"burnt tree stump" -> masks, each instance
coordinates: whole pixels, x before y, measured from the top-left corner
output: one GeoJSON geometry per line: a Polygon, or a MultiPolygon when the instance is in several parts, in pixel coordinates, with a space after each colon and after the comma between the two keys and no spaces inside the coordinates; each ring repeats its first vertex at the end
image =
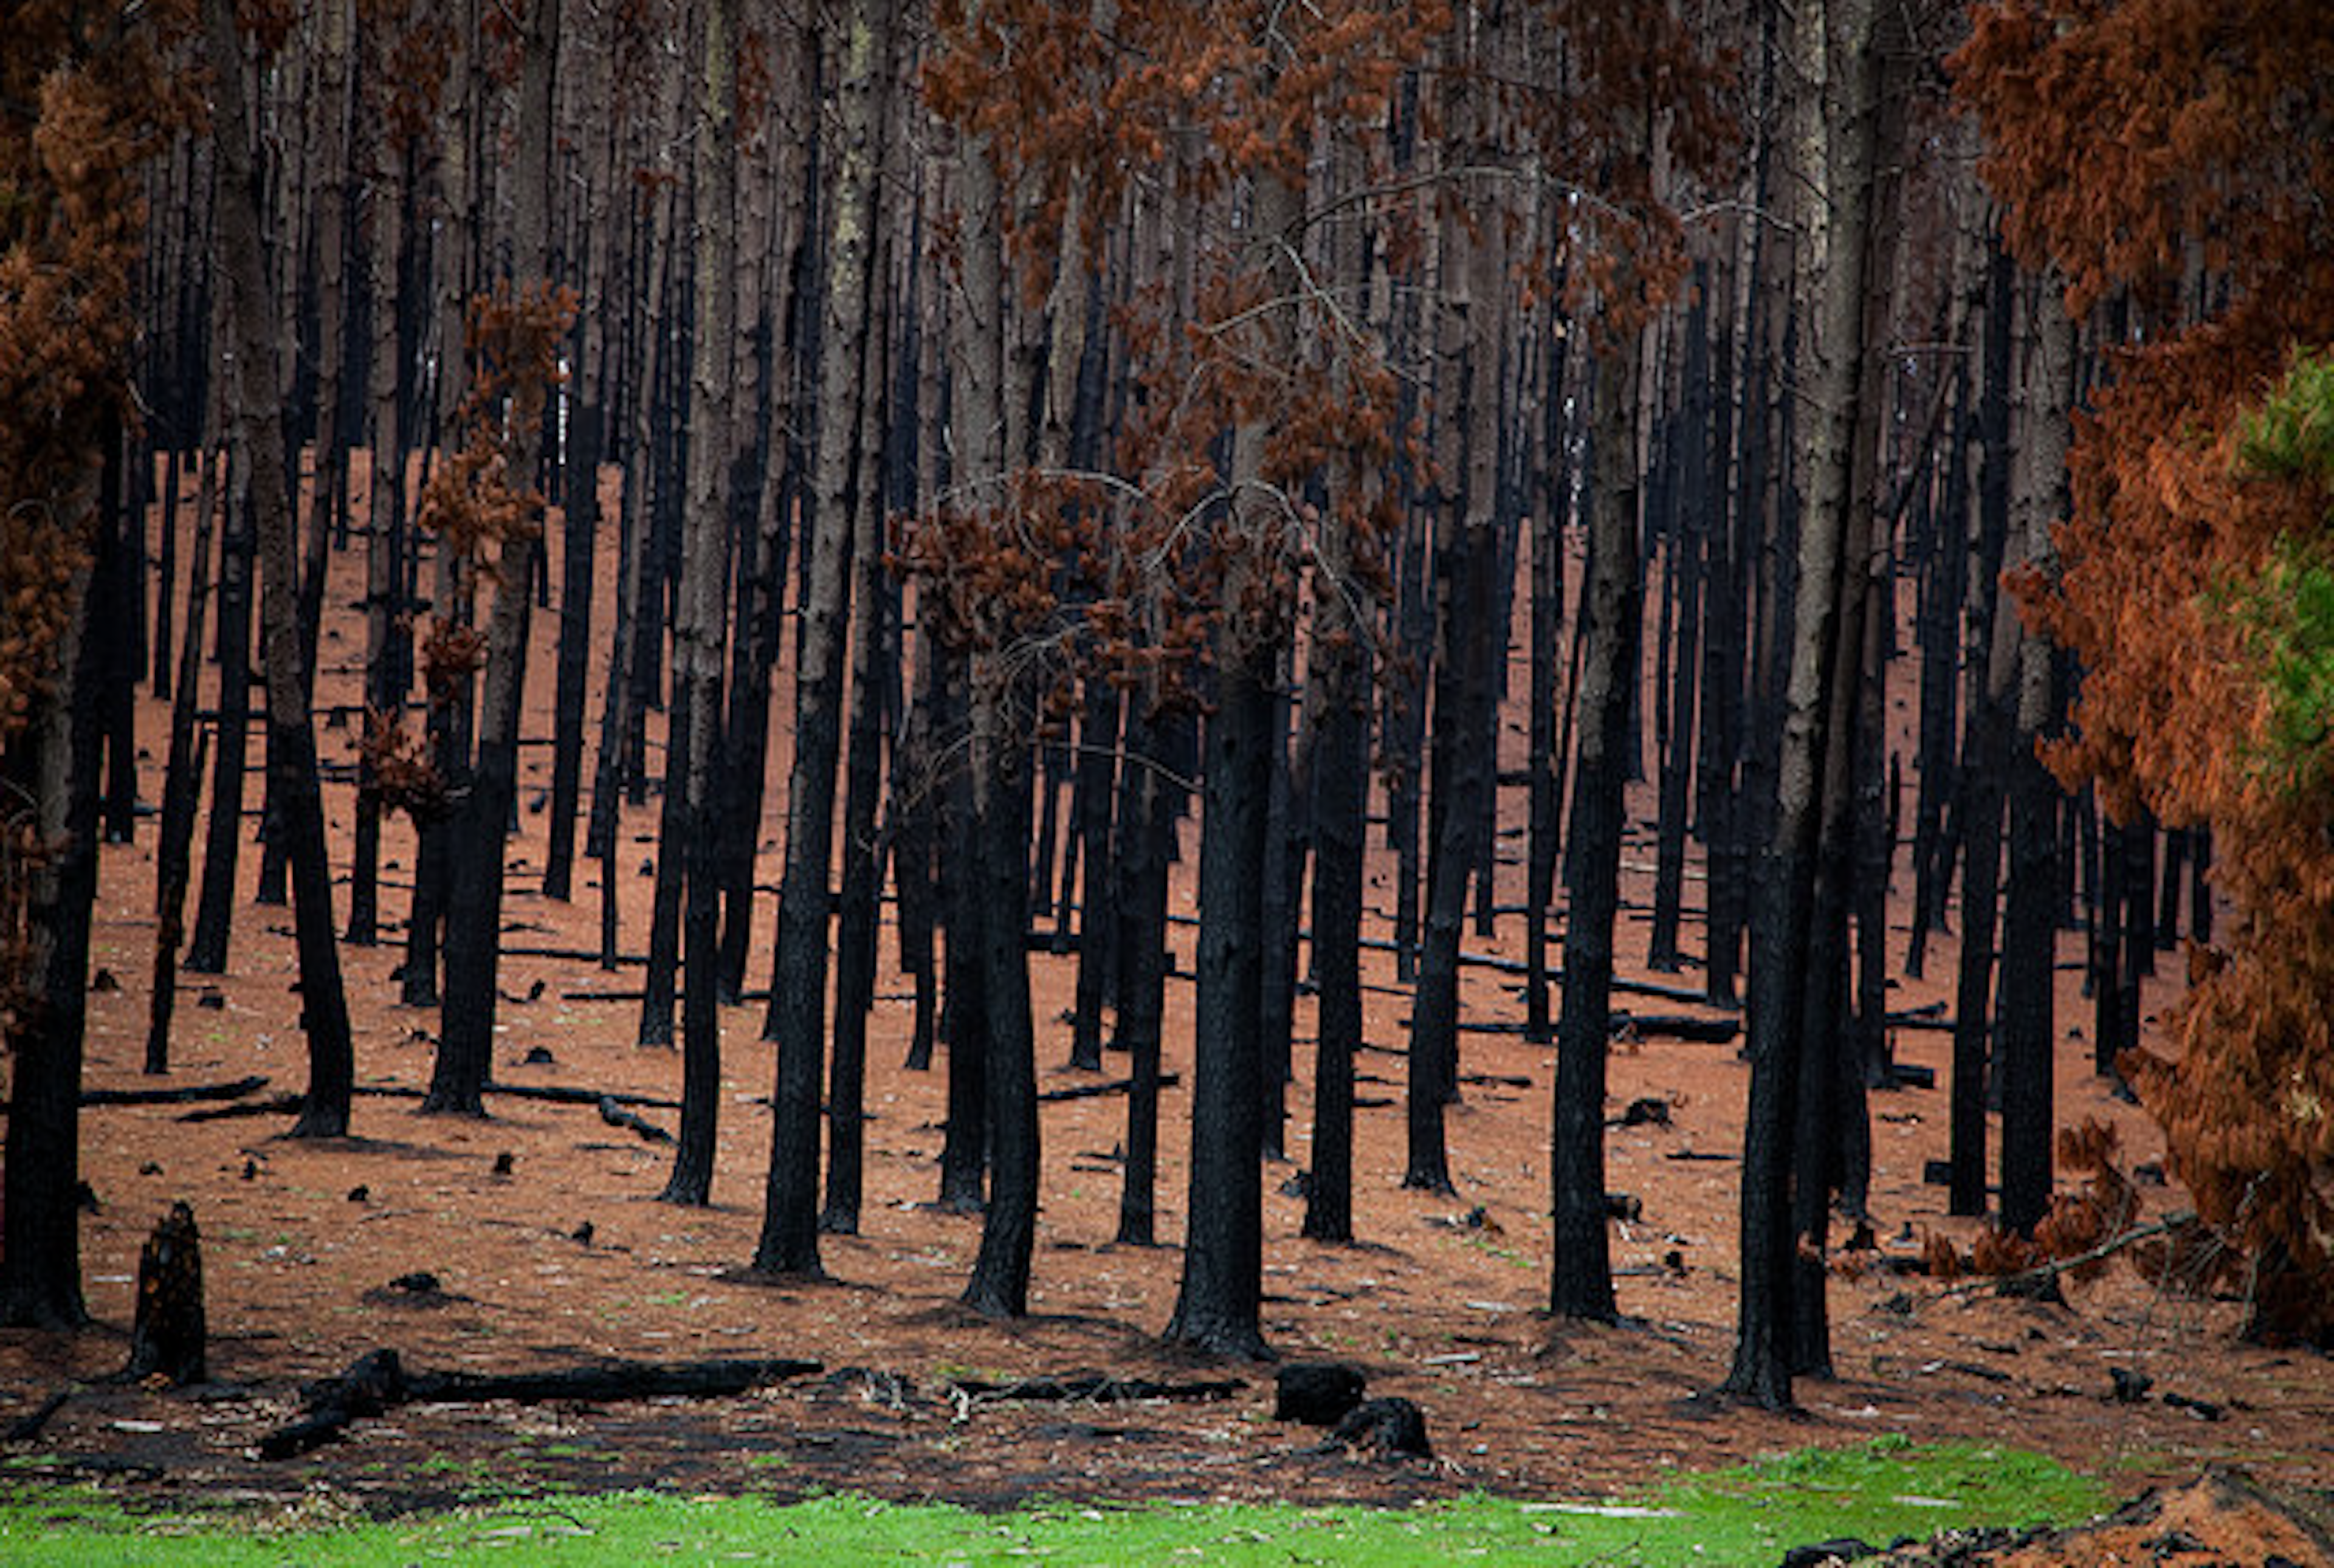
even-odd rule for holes
{"type": "Polygon", "coordinates": [[[129,1380],[159,1380],[175,1388],[206,1380],[206,1325],[198,1229],[189,1204],[177,1200],[141,1246],[130,1358],[122,1376],[129,1380]]]}
{"type": "Polygon", "coordinates": [[[1365,1380],[1360,1370],[1345,1362],[1292,1362],[1281,1368],[1277,1376],[1277,1396],[1274,1419],[1326,1428],[1334,1427],[1362,1402],[1365,1380]]]}
{"type": "Polygon", "coordinates": [[[1340,1446],[1382,1457],[1406,1456],[1426,1458],[1432,1457],[1423,1413],[1414,1402],[1399,1397],[1367,1400],[1353,1409],[1334,1429],[1327,1447],[1340,1446]]]}

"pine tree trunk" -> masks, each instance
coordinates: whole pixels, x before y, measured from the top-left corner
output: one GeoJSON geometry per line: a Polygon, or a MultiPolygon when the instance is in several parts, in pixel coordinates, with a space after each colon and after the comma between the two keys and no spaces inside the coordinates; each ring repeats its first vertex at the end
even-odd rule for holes
{"type": "Polygon", "coordinates": [[[1200,876],[1201,926],[1197,960],[1187,1235],[1181,1287],[1165,1338],[1210,1353],[1254,1357],[1265,1353],[1261,1327],[1260,1057],[1257,1024],[1272,700],[1267,652],[1230,647],[1218,655],[1216,707],[1208,721],[1200,876]]]}
{"type": "Polygon", "coordinates": [[[1564,619],[1564,525],[1567,505],[1566,368],[1571,333],[1550,330],[1540,351],[1547,362],[1542,395],[1546,426],[1541,434],[1540,480],[1533,508],[1529,566],[1531,584],[1529,697],[1527,928],[1526,1034],[1535,1044],[1553,1041],[1548,976],[1548,928],[1561,832],[1562,802],[1558,791],[1557,682],[1564,619]]]}
{"type": "Polygon", "coordinates": [[[675,678],[688,717],[685,753],[669,753],[667,797],[680,796],[683,840],[660,845],[661,858],[681,857],[686,904],[684,917],[683,1102],[674,1164],[661,1198],[675,1204],[700,1206],[709,1202],[721,1097],[718,846],[719,750],[727,626],[732,417],[730,363],[735,308],[733,269],[737,208],[735,177],[738,154],[738,90],[733,53],[740,44],[737,0],[714,0],[705,13],[699,66],[696,161],[698,309],[693,340],[691,414],[681,591],[676,622],[675,678]]]}
{"type": "MultiPolygon", "coordinates": [[[[367,393],[371,410],[370,476],[366,513],[366,614],[365,695],[370,729],[401,721],[410,681],[410,636],[400,615],[406,542],[404,388],[400,351],[402,306],[399,278],[405,240],[401,222],[406,181],[400,173],[375,184],[370,197],[369,276],[371,336],[367,393]]],[[[371,747],[365,747],[359,757],[347,940],[368,947],[378,941],[381,834],[383,809],[371,747]]],[[[368,69],[381,69],[378,42],[368,45],[368,69]]],[[[402,157],[379,149],[382,162],[402,164],[402,157]]]]}
{"type": "MultiPolygon", "coordinates": [[[[946,1116],[940,1160],[939,1206],[947,1212],[979,1213],[985,1203],[989,1130],[989,1018],[986,954],[989,911],[969,855],[944,858],[940,879],[947,916],[941,1033],[947,1046],[946,1116]]],[[[976,830],[969,779],[958,769],[948,781],[940,824],[945,843],[965,845],[976,830]]],[[[965,726],[962,659],[953,658],[948,704],[953,731],[965,726]]]]}
{"type": "MultiPolygon", "coordinates": [[[[1262,1264],[1262,1051],[1260,1009],[1275,701],[1272,687],[1288,632],[1268,573],[1278,563],[1278,505],[1261,492],[1266,428],[1251,419],[1231,433],[1228,526],[1239,533],[1244,548],[1227,558],[1213,642],[1216,707],[1208,722],[1201,828],[1187,1235],[1180,1289],[1165,1338],[1211,1353],[1257,1357],[1267,1352],[1260,1325],[1262,1264]]],[[[1303,211],[1302,193],[1268,173],[1255,182],[1252,217],[1267,286],[1292,290],[1286,262],[1303,211]]],[[[1266,317],[1267,359],[1285,363],[1289,352],[1284,316],[1266,317]]]]}
{"type": "Polygon", "coordinates": [[[200,730],[198,711],[208,594],[217,462],[206,454],[199,487],[195,532],[188,564],[187,616],[172,708],[160,821],[156,850],[157,927],[144,1072],[157,1075],[167,1073],[193,833],[207,733],[200,730]]]}
{"type": "Polygon", "coordinates": [[[1146,1248],[1156,1244],[1155,1229],[1161,1048],[1162,1037],[1170,840],[1175,816],[1162,759],[1178,750],[1173,732],[1189,729],[1189,715],[1156,711],[1155,694],[1138,689],[1132,700],[1125,741],[1127,763],[1122,776],[1118,969],[1122,988],[1115,1041],[1128,1054],[1131,1079],[1117,1242],[1146,1248]]]}
{"type": "Polygon", "coordinates": [[[236,418],[251,457],[249,492],[262,578],[264,659],[268,706],[270,788],[294,889],[303,1024],[308,1044],[309,1082],[294,1137],[338,1137],[347,1131],[353,1080],[352,1042],[338,957],[307,676],[308,659],[299,611],[298,549],[292,498],[285,491],[283,431],[273,373],[275,325],[260,227],[257,178],[246,115],[241,48],[230,0],[207,0],[204,34],[215,98],[214,131],[219,159],[218,247],[231,293],[230,317],[236,358],[236,418]]]}
{"type": "MultiPolygon", "coordinates": [[[[2008,897],[2003,917],[1999,1063],[2002,1114],[2001,1215],[2003,1227],[2029,1236],[2049,1210],[2053,1183],[2056,933],[2059,906],[2059,789],[2037,753],[2037,744],[2057,722],[2056,651],[2040,637],[2026,637],[2020,647],[2016,719],[2007,789],[2010,811],[2008,897]]],[[[2066,462],[2075,379],[2075,328],[2059,304],[2059,291],[2046,279],[2030,298],[2034,338],[2021,393],[2024,420],[2017,440],[2021,462],[2011,509],[2020,560],[2028,570],[2049,572],[2054,556],[2048,530],[2068,507],[2066,462]]],[[[2150,883],[2145,875],[2127,883],[2127,911],[2146,909],[2150,883]]]]}
{"type": "MultiPolygon", "coordinates": [[[[84,567],[72,581],[65,630],[54,647],[53,675],[5,755],[13,774],[5,782],[35,803],[40,840],[61,848],[21,874],[27,876],[25,1002],[0,1015],[9,1062],[7,1138],[0,1150],[0,1325],[52,1329],[79,1328],[89,1321],[80,1278],[79,1115],[84,1049],[92,918],[98,888],[97,786],[101,742],[97,704],[74,700],[95,677],[96,642],[87,620],[89,571],[84,567]]],[[[72,498],[91,505],[92,485],[72,498]]]]}
{"type": "Polygon", "coordinates": [[[240,429],[230,445],[218,588],[218,697],[210,814],[207,822],[197,914],[183,967],[191,973],[223,974],[227,967],[233,915],[238,898],[238,865],[244,831],[244,803],[250,716],[251,582],[253,544],[249,503],[252,454],[240,429]]]}
{"type": "Polygon", "coordinates": [[[1110,851],[1122,704],[1116,686],[1105,678],[1090,677],[1086,683],[1086,700],[1080,724],[1080,743],[1073,817],[1083,878],[1079,905],[1077,957],[1070,1068],[1098,1072],[1103,1064],[1103,1012],[1109,995],[1116,923],[1114,912],[1122,890],[1119,871],[1110,851]]]}
{"type": "Polygon", "coordinates": [[[824,1064],[834,805],[853,541],[850,483],[855,468],[861,399],[876,394],[863,382],[863,340],[868,329],[883,114],[892,55],[890,0],[854,0],[840,42],[839,127],[834,175],[816,466],[808,548],[808,587],[796,678],[796,747],[788,793],[787,829],[769,1014],[763,1034],[777,1044],[777,1088],[762,1227],[753,1263],[757,1273],[821,1275],[817,1236],[820,1092],[824,1064]]]}
{"type": "Polygon", "coordinates": [[[1595,467],[1590,483],[1590,557],[1582,610],[1587,649],[1580,687],[1581,725],[1566,849],[1567,909],[1557,1053],[1551,1162],[1556,1193],[1550,1309],[1560,1316],[1609,1322],[1615,1318],[1605,1189],[1604,1118],[1614,939],[1634,689],[1643,619],[1636,417],[1640,365],[1638,332],[1607,325],[1601,335],[1593,386],[1595,467]]]}
{"type": "Polygon", "coordinates": [[[599,524],[598,473],[602,452],[603,408],[597,402],[579,402],[574,409],[566,453],[565,512],[554,716],[555,739],[544,896],[564,903],[572,899],[577,816],[579,807],[599,524]]]}
{"type": "MultiPolygon", "coordinates": [[[[828,1163],[822,1229],[830,1234],[857,1235],[863,1183],[867,1028],[874,997],[883,852],[875,824],[882,784],[882,746],[890,711],[884,665],[893,636],[895,590],[887,579],[882,553],[881,490],[883,400],[872,390],[882,385],[889,340],[888,302],[867,341],[863,385],[870,390],[863,407],[853,568],[853,598],[862,608],[852,634],[847,759],[843,818],[842,871],[835,949],[835,1009],[828,1095],[828,1163]]],[[[889,235],[879,241],[878,278],[889,276],[889,235]]]]}
{"type": "Polygon", "coordinates": [[[1997,240],[1992,244],[1982,344],[1984,369],[1979,394],[1977,458],[1980,463],[1975,548],[1970,554],[1970,632],[1963,660],[1969,682],[1961,775],[1961,923],[1950,1098],[1951,1213],[1970,1216],[1984,1213],[1986,1203],[1986,1121],[1993,977],[1998,925],[2003,803],[2002,775],[2010,764],[2007,705],[2016,675],[2018,626],[2014,611],[2001,604],[1998,583],[2008,534],[2011,457],[2009,409],[2013,293],[2011,264],[1997,240]]]}
{"type": "MultiPolygon", "coordinates": [[[[483,1116],[482,1092],[490,1071],[501,937],[505,841],[514,805],[537,537],[532,527],[505,536],[497,563],[497,582],[487,633],[487,670],[478,707],[477,766],[468,794],[448,829],[450,859],[445,923],[445,994],[440,1038],[422,1109],[430,1112],[483,1116]]],[[[545,279],[555,53],[560,0],[532,0],[525,17],[516,130],[513,267],[522,283],[545,279]]],[[[508,455],[509,483],[523,493],[533,489],[545,433],[545,389],[534,389],[512,399],[508,455]]]]}
{"type": "Polygon", "coordinates": [[[987,1023],[985,1060],[990,1178],[979,1251],[961,1301],[987,1317],[1018,1317],[1026,1314],[1040,1179],[1040,1149],[1027,948],[1029,875],[1023,849],[1029,837],[1028,746],[1018,729],[1020,706],[1001,666],[1014,655],[1009,651],[977,657],[973,662],[972,802],[975,825],[969,871],[984,909],[980,947],[987,1023]]]}
{"type": "Polygon", "coordinates": [[[1791,54],[1802,78],[1790,106],[1792,173],[1802,200],[1793,285],[1799,335],[1797,383],[1806,402],[1796,426],[1808,493],[1800,524],[1790,666],[1779,762],[1774,835],[1763,871],[1750,1033],[1752,1079],[1746,1121],[1741,1239],[1742,1281],[1734,1361],[1724,1387],[1731,1395],[1770,1409],[1789,1404],[1794,1369],[1819,1360],[1793,1325],[1821,1322],[1815,1304],[1793,1300],[1801,1239],[1795,1193],[1808,1181],[1808,1150],[1792,1147],[1806,1122],[1801,1113],[1809,988],[1825,984],[1810,946],[1835,699],[1844,586],[1851,582],[1859,606],[1864,585],[1844,557],[1852,497],[1851,450],[1864,303],[1865,239],[1873,124],[1872,12],[1864,0],[1812,0],[1795,14],[1791,54]]]}
{"type": "Polygon", "coordinates": [[[1648,966],[1658,971],[1676,972],[1684,964],[1680,944],[1688,832],[1696,747],[1695,724],[1702,665],[1701,640],[1706,620],[1711,504],[1707,477],[1711,378],[1708,311],[1703,303],[1708,282],[1706,270],[1698,274],[1693,306],[1686,313],[1681,410],[1673,426],[1673,443],[1676,453],[1671,554],[1665,565],[1665,589],[1674,593],[1678,605],[1671,680],[1666,683],[1668,718],[1659,774],[1656,862],[1648,966]]]}

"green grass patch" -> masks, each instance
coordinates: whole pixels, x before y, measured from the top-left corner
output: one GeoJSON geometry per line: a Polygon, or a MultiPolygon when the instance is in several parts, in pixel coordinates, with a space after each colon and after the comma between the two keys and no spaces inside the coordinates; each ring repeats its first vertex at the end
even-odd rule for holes
{"type": "Polygon", "coordinates": [[[779,1506],[760,1499],[636,1495],[540,1498],[400,1522],[319,1527],[313,1512],[271,1519],[228,1513],[138,1515],[92,1488],[0,1486],[0,1562],[27,1565],[129,1564],[167,1568],[386,1568],[439,1562],[568,1564],[718,1563],[735,1561],[951,1563],[1170,1564],[1407,1564],[1437,1560],[1566,1565],[1771,1564],[1791,1545],[1850,1534],[1877,1543],[1956,1526],[2066,1522],[2099,1511],[2108,1499],[2098,1485],[2036,1455],[1965,1446],[1922,1447],[1886,1439],[1857,1448],[1798,1453],[1743,1467],[1681,1478],[1649,1495],[1606,1504],[1537,1502],[1481,1496],[1411,1508],[1148,1504],[1135,1508],[1048,1503],[998,1515],[834,1495],[779,1506]]]}

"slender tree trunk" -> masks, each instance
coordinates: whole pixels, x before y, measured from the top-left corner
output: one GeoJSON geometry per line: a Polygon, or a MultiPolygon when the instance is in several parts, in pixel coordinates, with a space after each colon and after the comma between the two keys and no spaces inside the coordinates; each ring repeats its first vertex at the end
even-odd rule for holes
{"type": "Polygon", "coordinates": [[[1638,527],[1637,431],[1639,334],[1634,328],[1606,329],[1594,380],[1595,458],[1590,503],[1591,550],[1583,605],[1588,648],[1580,688],[1582,719],[1566,852],[1567,903],[1561,1005],[1558,1024],[1552,1168],[1556,1190],[1550,1309],[1562,1316],[1611,1322],[1616,1312],[1612,1289],[1605,1188],[1603,1126],[1613,952],[1634,688],[1643,610],[1638,527]]]}
{"type": "Polygon", "coordinates": [[[1018,1317],[1026,1313],[1039,1192],[1040,1150],[1026,934],[1028,924],[1028,869],[1022,852],[1029,833],[1028,746],[1021,732],[1012,687],[998,666],[1014,657],[1010,651],[975,659],[973,675],[972,799],[975,819],[970,870],[984,909],[980,950],[988,1024],[985,1061],[990,1179],[979,1247],[962,1301],[987,1316],[1018,1317]]]}
{"type": "Polygon", "coordinates": [[[1200,876],[1199,997],[1195,1005],[1190,1194],[1182,1281],[1166,1339],[1212,1353],[1255,1357],[1266,1353],[1261,1327],[1260,1053],[1258,1049],[1257,1005],[1260,979],[1261,881],[1266,849],[1271,705],[1268,653],[1228,645],[1218,657],[1216,708],[1208,720],[1200,876]]]}
{"type": "Polygon", "coordinates": [[[2016,675],[2019,629],[2014,613],[2000,603],[1998,582],[2008,532],[2011,457],[2009,409],[2013,293],[2011,266],[1997,238],[1992,252],[1983,339],[1984,373],[1979,399],[1977,545],[1971,553],[1970,679],[1963,755],[1961,928],[1950,1097],[1951,1213],[1972,1216],[1985,1212],[1989,1042],[1999,903],[2003,801],[2001,778],[2009,765],[2008,704],[2016,675]]]}
{"type": "Polygon", "coordinates": [[[199,728],[198,709],[209,585],[209,556],[213,533],[214,480],[218,462],[205,455],[188,575],[186,622],[172,708],[161,816],[156,851],[157,929],[144,1072],[158,1075],[169,1072],[169,1044],[195,818],[207,734],[199,728]]]}
{"type": "Polygon", "coordinates": [[[892,53],[891,0],[854,0],[838,46],[842,63],[823,344],[824,370],[806,598],[796,678],[796,748],[791,774],[770,1014],[763,1034],[777,1044],[777,1085],[763,1222],[753,1262],[757,1272],[815,1275],[823,1273],[818,1249],[819,1102],[824,1058],[834,784],[837,766],[853,538],[849,488],[855,464],[863,374],[862,341],[868,328],[883,119],[892,53]]]}
{"type": "Polygon", "coordinates": [[[227,967],[233,914],[238,897],[238,862],[244,831],[244,797],[249,734],[252,538],[248,496],[253,457],[240,430],[230,447],[218,592],[218,699],[210,814],[207,822],[197,914],[183,967],[193,973],[223,974],[227,967]]]}
{"type": "Polygon", "coordinates": [[[1157,711],[1154,693],[1137,690],[1130,705],[1125,767],[1122,772],[1119,939],[1122,996],[1115,1043],[1128,1053],[1131,1081],[1117,1242],[1144,1248],[1155,1245],[1155,1213],[1169,863],[1168,849],[1175,814],[1168,797],[1171,787],[1159,759],[1178,750],[1170,731],[1189,727],[1188,715],[1157,711]]]}
{"type": "Polygon", "coordinates": [[[1846,538],[1853,493],[1850,458],[1861,333],[1868,167],[1872,125],[1872,13],[1866,0],[1811,0],[1795,14],[1792,58],[1802,77],[1791,99],[1792,170],[1802,197],[1793,293],[1800,333],[1797,380],[1807,406],[1797,425],[1808,495],[1800,525],[1790,668],[1778,777],[1774,836],[1763,871],[1750,1024],[1751,1082],[1746,1123],[1741,1240],[1742,1281],[1735,1357],[1724,1389],[1732,1396],[1771,1409],[1789,1404],[1794,1364],[1808,1362],[1806,1341],[1793,1342],[1792,1326],[1802,1315],[1792,1297],[1801,1244],[1794,1193],[1808,1178],[1807,1151],[1791,1147],[1805,1121],[1800,1114],[1808,990],[1824,978],[1808,972],[1837,658],[1846,538]]]}
{"type": "MultiPolygon", "coordinates": [[[[987,905],[968,856],[942,856],[941,885],[947,914],[942,1032],[949,1048],[945,1130],[940,1161],[940,1206],[954,1213],[975,1213],[984,1206],[987,1170],[989,1016],[987,1001],[987,905]]],[[[969,774],[959,765],[948,770],[940,826],[944,844],[969,844],[976,829],[969,774]]],[[[947,653],[940,705],[952,751],[966,743],[966,663],[960,652],[947,653]]]]}
{"type": "MultiPolygon", "coordinates": [[[[514,803],[537,537],[531,526],[506,534],[497,564],[497,585],[486,636],[487,673],[477,712],[477,768],[450,830],[451,859],[446,914],[445,996],[439,1044],[422,1109],[431,1112],[483,1116],[482,1092],[490,1071],[499,960],[505,842],[514,803]]],[[[515,180],[514,272],[525,283],[545,280],[555,53],[561,0],[531,0],[524,19],[515,180]]],[[[533,490],[545,433],[545,389],[530,387],[511,399],[508,473],[511,486],[524,494],[533,490]]]]}
{"type": "MultiPolygon", "coordinates": [[[[873,390],[884,385],[889,338],[889,305],[884,303],[877,325],[867,335],[854,524],[853,598],[862,609],[852,631],[847,760],[843,818],[842,871],[835,952],[835,1009],[828,1095],[827,1179],[820,1227],[829,1234],[857,1235],[863,1185],[867,1025],[874,999],[882,849],[875,830],[882,789],[883,735],[889,710],[884,663],[893,635],[895,591],[887,579],[882,551],[882,464],[884,400],[873,390]]],[[[878,279],[890,276],[889,236],[879,240],[878,279]]]]}
{"type": "Polygon", "coordinates": [[[1099,676],[1087,680],[1085,705],[1079,726],[1080,743],[1073,817],[1083,878],[1079,904],[1077,957],[1070,1067],[1083,1071],[1099,1071],[1103,1063],[1103,1018],[1114,947],[1114,909],[1122,887],[1110,851],[1122,703],[1116,685],[1099,676]]]}
{"type": "MultiPolygon", "coordinates": [[[[735,245],[738,88],[732,55],[739,45],[738,0],[712,0],[703,20],[696,158],[698,305],[692,361],[691,418],[681,598],[676,626],[675,678],[688,718],[686,755],[678,757],[686,848],[667,842],[661,851],[682,854],[685,867],[683,1066],[683,1105],[673,1167],[661,1198],[675,1204],[703,1206],[710,1198],[721,1091],[719,1014],[719,757],[728,602],[728,495],[733,414],[729,373],[736,307],[732,263],[735,245]]],[[[668,765],[668,798],[677,786],[668,765]]]]}
{"type": "Polygon", "coordinates": [[[261,568],[272,796],[294,885],[302,1019],[308,1044],[309,1083],[294,1136],[337,1138],[347,1131],[353,1080],[352,1046],[331,904],[331,882],[306,675],[307,655],[299,618],[298,551],[292,499],[285,492],[283,430],[273,372],[275,324],[260,228],[257,175],[249,134],[240,44],[230,0],[206,0],[206,55],[212,74],[219,171],[218,244],[231,292],[230,317],[236,356],[236,417],[250,456],[249,492],[261,568]]]}
{"type": "Polygon", "coordinates": [[[1676,476],[1671,554],[1665,566],[1665,590],[1674,594],[1678,608],[1668,702],[1668,721],[1659,774],[1656,870],[1648,964],[1653,969],[1674,972],[1684,964],[1680,944],[1688,831],[1696,748],[1695,725],[1702,663],[1701,639],[1705,627],[1711,507],[1707,474],[1711,371],[1706,268],[1698,277],[1693,306],[1686,313],[1681,410],[1673,425],[1676,476]]]}
{"type": "MultiPolygon", "coordinates": [[[[2056,932],[2059,902],[2059,791],[2036,752],[2038,743],[2057,721],[2056,651],[2041,639],[2029,636],[2020,645],[2016,730],[2010,766],[2009,890],[2003,919],[2000,1055],[2002,1118],[2001,1218],[2004,1228],[2030,1236],[2049,1209],[2053,1184],[2056,932]]],[[[2075,328],[2058,303],[2058,290],[2045,280],[2032,297],[2033,334],[2021,394],[2026,418],[2018,440],[2021,466],[2011,508],[2021,558],[2025,569],[2048,572],[2054,558],[2048,530],[2067,508],[2066,461],[2075,378],[2075,328]]],[[[2127,883],[2132,909],[2146,909],[2150,880],[2144,875],[2127,883]]]]}
{"type": "MultiPolygon", "coordinates": [[[[599,523],[598,470],[602,457],[603,409],[597,401],[578,400],[574,409],[566,454],[564,536],[554,718],[555,738],[544,896],[564,903],[572,898],[577,813],[579,809],[599,523]]],[[[581,380],[590,386],[588,364],[581,380]]]]}

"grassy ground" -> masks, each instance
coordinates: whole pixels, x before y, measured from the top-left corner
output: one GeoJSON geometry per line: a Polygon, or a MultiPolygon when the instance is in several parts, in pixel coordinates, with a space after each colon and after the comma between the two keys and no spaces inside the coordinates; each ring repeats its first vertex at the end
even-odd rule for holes
{"type": "Polygon", "coordinates": [[[1139,1564],[1150,1563],[1409,1564],[1442,1559],[1553,1565],[1775,1564],[1789,1546],[1852,1534],[1877,1544],[1954,1527],[2072,1522],[2106,1505],[2098,1485],[2035,1455],[1972,1447],[1921,1447],[1883,1440],[1858,1448],[1797,1453],[1741,1468],[1683,1477],[1645,1496],[1599,1503],[1533,1502],[1486,1497],[1404,1510],[1294,1506],[1040,1506],[1000,1515],[833,1495],[782,1505],[756,1498],[622,1495],[599,1497],[487,1498],[454,1514],[386,1523],[336,1523],[329,1502],[260,1519],[227,1508],[168,1515],[127,1514],[97,1489],[0,1489],[0,1562],[27,1565],[152,1564],[156,1568],[396,1568],[433,1561],[570,1564],[717,1563],[735,1561],[852,1563],[1139,1564]]]}

